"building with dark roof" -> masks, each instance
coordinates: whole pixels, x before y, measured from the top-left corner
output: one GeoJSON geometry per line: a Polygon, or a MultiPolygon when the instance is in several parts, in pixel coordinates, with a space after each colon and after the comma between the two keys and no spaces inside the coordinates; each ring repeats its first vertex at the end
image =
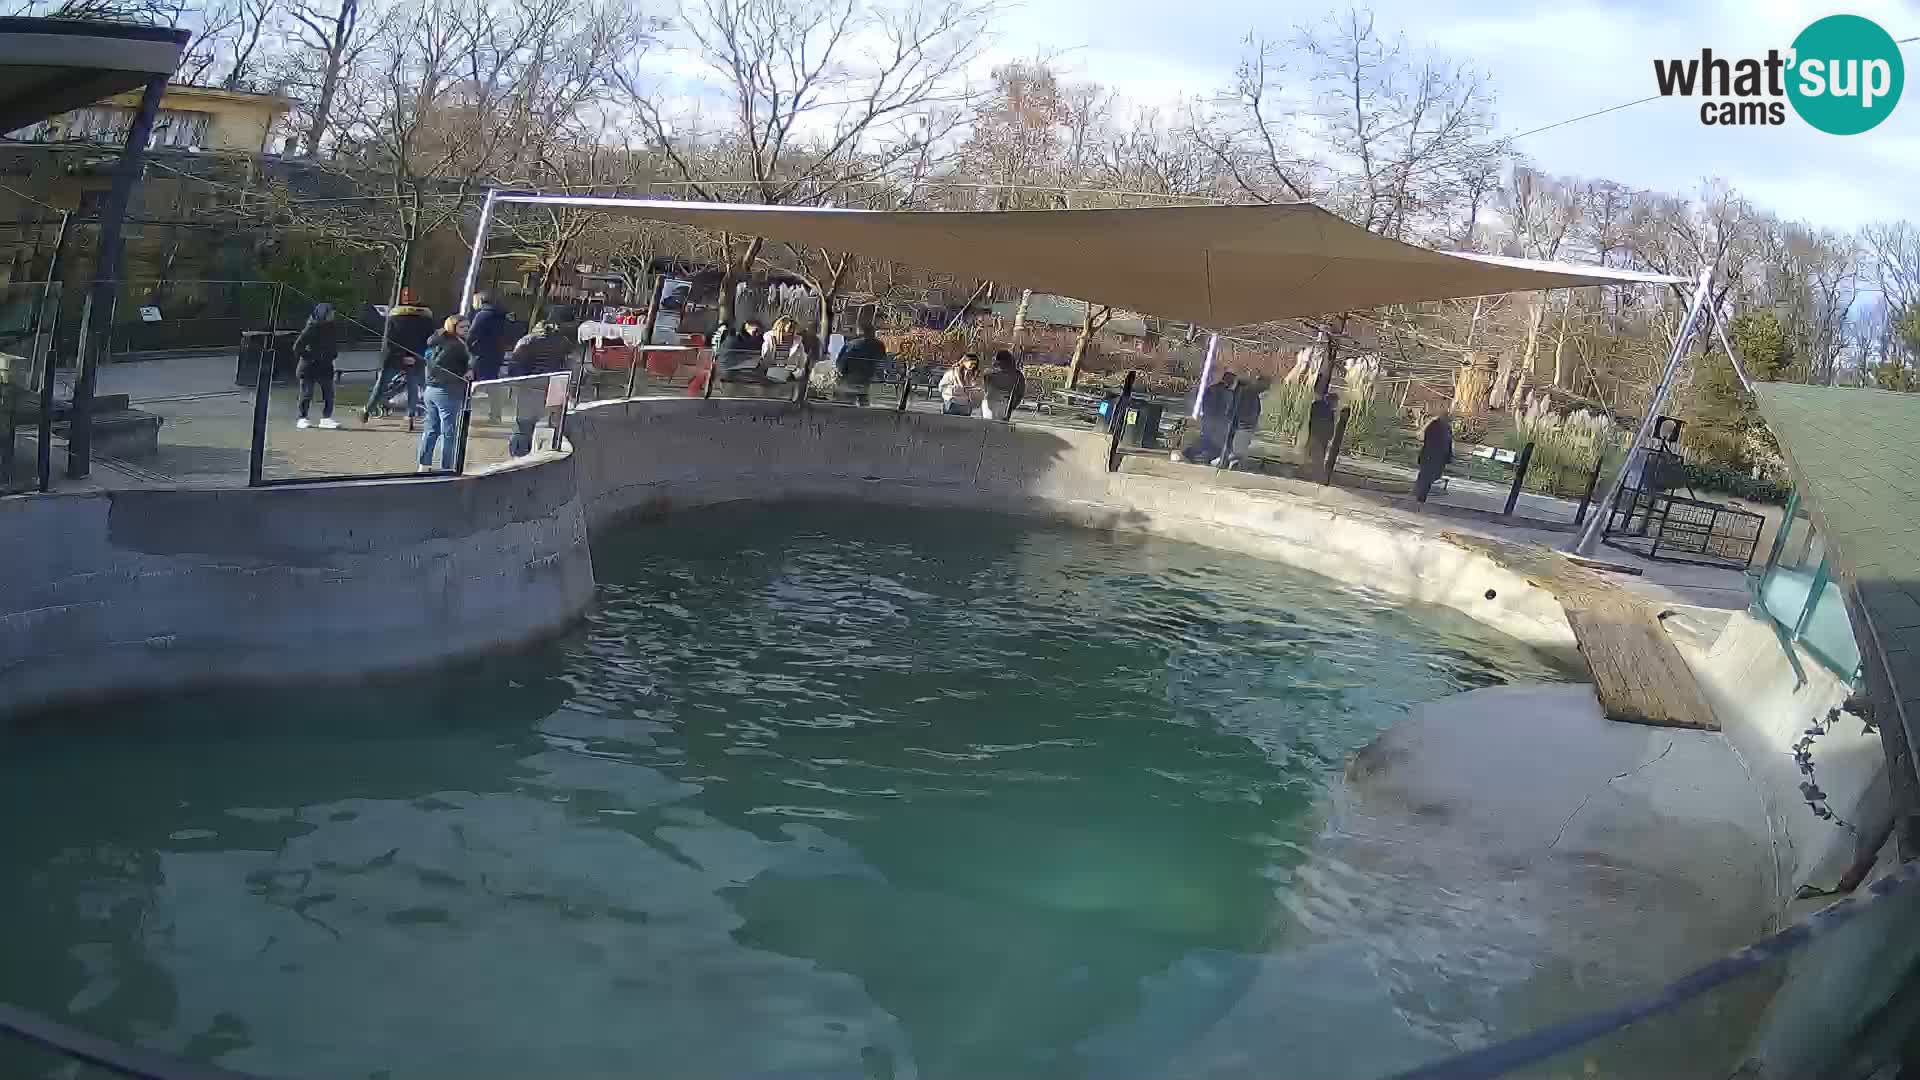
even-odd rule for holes
{"type": "Polygon", "coordinates": [[[1920,395],[1877,390],[1768,383],[1755,387],[1762,413],[1780,445],[1796,484],[1795,510],[1806,515],[1808,527],[1795,534],[1797,511],[1784,523],[1761,588],[1762,604],[1778,624],[1787,621],[1773,595],[1799,589],[1799,576],[1805,576],[1805,602],[1792,631],[1825,662],[1837,667],[1853,657],[1842,651],[1834,620],[1843,613],[1889,762],[1903,859],[1920,855],[1920,786],[1912,753],[1920,717],[1920,395]]]}

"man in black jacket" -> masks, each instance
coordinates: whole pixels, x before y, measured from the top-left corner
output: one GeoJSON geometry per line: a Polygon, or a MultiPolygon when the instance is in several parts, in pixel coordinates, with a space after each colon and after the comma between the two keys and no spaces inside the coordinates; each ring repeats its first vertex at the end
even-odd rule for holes
{"type": "Polygon", "coordinates": [[[437,328],[430,308],[416,304],[412,290],[402,288],[399,303],[390,309],[386,321],[382,368],[363,420],[387,413],[389,397],[403,388],[406,392],[408,424],[411,431],[413,420],[421,414],[421,396],[425,382],[424,356],[427,340],[437,328]]]}
{"type": "MultiPolygon", "coordinates": [[[[566,372],[573,344],[556,323],[542,322],[528,335],[521,338],[508,358],[506,372],[510,378],[566,372]]],[[[548,382],[543,379],[514,384],[515,418],[515,434],[510,440],[509,451],[512,456],[524,456],[532,451],[535,426],[548,411],[547,400],[548,382]]]]}
{"type": "Polygon", "coordinates": [[[844,345],[836,361],[838,375],[835,396],[839,401],[863,406],[867,404],[869,388],[877,367],[889,358],[884,343],[877,337],[872,320],[863,318],[859,325],[858,335],[844,345]]]}

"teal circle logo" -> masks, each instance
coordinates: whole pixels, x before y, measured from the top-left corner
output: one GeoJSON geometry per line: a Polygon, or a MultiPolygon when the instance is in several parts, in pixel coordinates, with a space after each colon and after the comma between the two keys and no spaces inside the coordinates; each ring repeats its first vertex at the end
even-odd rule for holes
{"type": "Polygon", "coordinates": [[[1889,33],[1869,19],[1854,15],[1833,15],[1812,23],[1794,39],[1792,68],[1787,87],[1789,100],[1802,119],[1820,131],[1837,135],[1856,135],[1874,128],[1891,114],[1904,88],[1904,67],[1899,47],[1889,33]]]}

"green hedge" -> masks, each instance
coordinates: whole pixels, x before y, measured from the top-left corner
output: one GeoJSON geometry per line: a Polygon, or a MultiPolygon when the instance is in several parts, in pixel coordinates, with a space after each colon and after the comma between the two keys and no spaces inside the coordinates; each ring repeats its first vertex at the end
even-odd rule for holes
{"type": "Polygon", "coordinates": [[[1694,490],[1719,492],[1753,502],[1776,504],[1784,504],[1791,493],[1791,487],[1769,479],[1757,479],[1743,471],[1712,463],[1686,462],[1687,485],[1694,490]]]}

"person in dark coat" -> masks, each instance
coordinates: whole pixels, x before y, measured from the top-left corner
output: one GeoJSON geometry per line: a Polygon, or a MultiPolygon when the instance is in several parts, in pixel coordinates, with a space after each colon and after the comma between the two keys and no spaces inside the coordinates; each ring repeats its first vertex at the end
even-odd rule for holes
{"type": "Polygon", "coordinates": [[[1203,390],[1200,402],[1200,431],[1195,441],[1181,453],[1188,462],[1210,462],[1225,452],[1228,429],[1231,424],[1234,391],[1239,380],[1235,372],[1224,371],[1215,382],[1203,390]]]}
{"type": "Polygon", "coordinates": [[[989,419],[1008,420],[1024,398],[1026,381],[1016,359],[1009,350],[998,350],[991,367],[981,380],[982,386],[981,415],[989,419]]]}
{"type": "MultiPolygon", "coordinates": [[[[509,314],[489,290],[479,290],[471,298],[472,307],[465,340],[470,357],[472,381],[500,379],[507,351],[515,340],[509,314]]],[[[488,403],[488,420],[497,423],[500,419],[504,391],[489,390],[485,393],[488,403]]]]}
{"type": "Polygon", "coordinates": [[[424,356],[428,339],[436,327],[431,309],[415,303],[411,289],[402,289],[399,304],[389,309],[386,325],[386,345],[376,392],[368,407],[367,416],[386,413],[388,399],[395,393],[405,388],[409,423],[420,414],[421,396],[425,383],[424,356]]]}
{"type": "Polygon", "coordinates": [[[424,397],[426,412],[417,458],[418,471],[427,472],[432,470],[436,442],[440,443],[440,469],[453,470],[457,451],[459,418],[466,401],[471,362],[468,345],[461,336],[461,319],[450,316],[439,330],[429,339],[426,350],[427,382],[424,397]]]}
{"type": "Polygon", "coordinates": [[[335,366],[338,354],[338,329],[333,306],[328,303],[317,303],[294,343],[293,350],[296,360],[296,374],[300,384],[300,394],[296,427],[302,429],[309,428],[309,411],[314,393],[317,388],[322,396],[323,415],[318,425],[321,429],[336,429],[340,425],[333,419],[335,366]]]}
{"type": "MultiPolygon", "coordinates": [[[[542,322],[529,334],[521,338],[508,358],[506,370],[509,378],[565,372],[574,344],[557,323],[542,322]]],[[[536,424],[546,412],[547,383],[543,380],[514,384],[515,416],[515,433],[509,444],[509,454],[522,457],[531,452],[536,424]]]]}
{"type": "Polygon", "coordinates": [[[762,359],[765,343],[764,333],[759,320],[750,318],[743,322],[739,328],[723,327],[716,337],[714,344],[715,369],[722,380],[749,379],[763,372],[762,359]]]}
{"type": "Polygon", "coordinates": [[[1310,470],[1317,472],[1324,464],[1330,445],[1336,423],[1337,399],[1335,395],[1329,394],[1318,398],[1310,406],[1306,435],[1306,464],[1310,470]]]}
{"type": "Polygon", "coordinates": [[[1443,414],[1430,422],[1424,429],[1414,492],[1417,501],[1425,503],[1432,487],[1452,459],[1452,441],[1450,416],[1443,414]]]}
{"type": "Polygon", "coordinates": [[[872,320],[862,319],[857,336],[845,344],[836,360],[837,377],[834,397],[839,401],[863,406],[867,404],[870,385],[878,366],[888,359],[886,347],[877,335],[872,320]]]}

